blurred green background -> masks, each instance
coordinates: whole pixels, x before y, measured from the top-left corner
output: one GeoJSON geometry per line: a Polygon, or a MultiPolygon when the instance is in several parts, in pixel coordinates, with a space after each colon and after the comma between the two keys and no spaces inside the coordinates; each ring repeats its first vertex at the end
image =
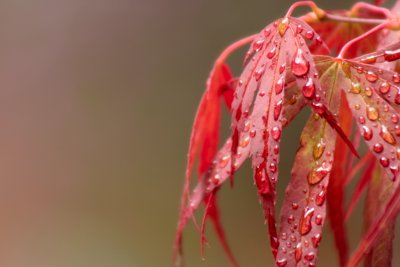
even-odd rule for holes
{"type": "MultiPolygon", "coordinates": [[[[0,267],[147,267],[171,266],[171,254],[178,213],[188,142],[192,121],[213,61],[225,46],[237,39],[258,31],[275,19],[285,14],[286,10],[293,1],[287,1],[175,0],[140,1],[136,0],[36,0],[2,0],[0,4],[0,165],[1,175],[0,198],[0,267]]],[[[272,266],[262,213],[252,181],[250,169],[247,164],[237,175],[234,189],[224,188],[220,196],[223,218],[232,247],[242,266],[272,266]]],[[[185,247],[187,266],[229,266],[211,231],[207,232],[211,247],[206,249],[206,260],[200,259],[199,238],[194,226],[190,223],[185,234],[185,247]]],[[[281,196],[289,177],[289,172],[305,113],[284,133],[279,191],[281,196]]],[[[320,266],[337,266],[331,235],[326,233],[321,246],[320,266]]],[[[353,246],[362,229],[362,209],[357,209],[349,227],[353,246]]],[[[349,8],[354,1],[316,1],[323,8],[349,8]]],[[[231,62],[237,66],[242,54],[238,53],[231,62]]],[[[400,266],[399,255],[395,253],[396,266],[400,266]]]]}

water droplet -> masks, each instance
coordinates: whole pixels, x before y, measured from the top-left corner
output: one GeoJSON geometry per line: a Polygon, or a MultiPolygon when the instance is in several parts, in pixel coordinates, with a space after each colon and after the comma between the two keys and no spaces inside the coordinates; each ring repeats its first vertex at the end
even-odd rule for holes
{"type": "Polygon", "coordinates": [[[377,153],[382,153],[384,149],[382,144],[378,143],[376,143],[375,145],[374,143],[373,150],[377,153]]]}
{"type": "Polygon", "coordinates": [[[286,67],[286,65],[284,62],[279,68],[279,74],[281,74],[285,71],[286,67]]]}
{"type": "Polygon", "coordinates": [[[264,39],[260,39],[256,41],[253,44],[253,49],[257,52],[262,49],[263,46],[265,41],[264,39]]]}
{"type": "Polygon", "coordinates": [[[278,141],[280,139],[281,135],[281,130],[276,126],[272,128],[271,133],[272,138],[276,141],[278,141]]]}
{"type": "Polygon", "coordinates": [[[281,235],[281,239],[284,240],[288,239],[287,238],[287,234],[286,233],[282,233],[281,235]]]}
{"type": "Polygon", "coordinates": [[[369,97],[371,97],[373,93],[373,91],[371,87],[367,86],[365,89],[365,95],[369,97]]]}
{"type": "Polygon", "coordinates": [[[265,70],[265,66],[261,66],[261,67],[257,69],[254,73],[254,78],[255,76],[256,81],[259,81],[263,74],[264,74],[265,70]]]}
{"type": "Polygon", "coordinates": [[[264,36],[267,37],[271,34],[271,29],[270,28],[266,28],[265,30],[264,28],[264,36]]]}
{"type": "Polygon", "coordinates": [[[314,213],[314,208],[307,209],[307,208],[303,211],[303,215],[300,221],[299,226],[299,230],[301,235],[304,235],[310,232],[312,227],[311,224],[311,220],[314,213]]]}
{"type": "Polygon", "coordinates": [[[365,126],[364,126],[362,127],[363,131],[363,135],[364,139],[368,141],[372,139],[373,135],[373,133],[372,131],[369,127],[365,126]]]}
{"type": "Polygon", "coordinates": [[[301,33],[303,31],[303,27],[299,24],[300,25],[297,25],[296,31],[298,32],[296,33],[301,33]]]}
{"type": "Polygon", "coordinates": [[[292,203],[292,208],[293,210],[297,210],[299,206],[297,203],[292,203]]]}
{"type": "Polygon", "coordinates": [[[321,138],[320,142],[319,142],[314,146],[313,151],[313,156],[315,160],[318,160],[322,156],[325,149],[326,145],[325,141],[321,138]]]}
{"type": "Polygon", "coordinates": [[[312,241],[314,247],[316,248],[318,247],[320,243],[322,238],[321,234],[315,234],[317,235],[313,236],[311,241],[312,241]]]}
{"type": "Polygon", "coordinates": [[[273,174],[274,173],[277,171],[277,167],[275,163],[271,163],[270,166],[270,170],[273,174]]]}
{"type": "Polygon", "coordinates": [[[283,76],[279,78],[275,85],[275,94],[277,95],[281,93],[283,89],[284,85],[284,76],[283,76]]]}
{"type": "Polygon", "coordinates": [[[389,160],[385,157],[381,157],[379,160],[380,162],[383,167],[388,167],[389,163],[389,160]]]}
{"type": "Polygon", "coordinates": [[[218,173],[214,175],[212,179],[212,181],[215,185],[219,184],[220,180],[220,176],[218,173]]]}
{"type": "Polygon", "coordinates": [[[230,155],[224,155],[226,156],[222,156],[219,160],[219,164],[221,168],[224,168],[226,166],[230,159],[230,155]]]}
{"type": "Polygon", "coordinates": [[[274,154],[277,154],[275,155],[279,154],[280,149],[278,145],[275,145],[274,148],[274,154]]]}
{"type": "Polygon", "coordinates": [[[399,119],[398,115],[394,114],[392,114],[391,117],[391,121],[396,124],[397,122],[398,124],[399,119]]]}
{"type": "Polygon", "coordinates": [[[314,32],[312,31],[307,31],[305,35],[306,38],[310,40],[314,37],[314,32]]]}
{"type": "Polygon", "coordinates": [[[294,222],[294,218],[293,214],[290,214],[287,219],[288,224],[292,224],[294,222]]]}
{"type": "Polygon", "coordinates": [[[259,92],[259,96],[261,97],[265,96],[265,90],[264,92],[263,90],[259,92]]]}
{"type": "Polygon", "coordinates": [[[304,259],[310,261],[314,259],[315,258],[315,254],[312,252],[310,252],[304,256],[304,259]]]}
{"type": "Polygon", "coordinates": [[[280,100],[275,104],[274,109],[274,120],[276,121],[278,120],[281,113],[282,108],[283,104],[283,102],[284,101],[280,100]]]}
{"type": "Polygon", "coordinates": [[[390,166],[390,170],[395,176],[397,174],[399,170],[398,166],[390,166]]]}
{"type": "Polygon", "coordinates": [[[298,263],[301,260],[302,256],[302,246],[300,241],[296,246],[295,251],[295,259],[298,263]]]}
{"type": "Polygon", "coordinates": [[[321,190],[318,194],[315,199],[316,204],[319,206],[323,205],[325,201],[326,197],[326,193],[324,188],[323,190],[321,190]]]}
{"type": "Polygon", "coordinates": [[[242,131],[247,132],[249,131],[251,126],[251,122],[250,121],[246,121],[244,125],[244,130],[242,131]]]}
{"type": "Polygon", "coordinates": [[[289,23],[289,21],[287,17],[283,18],[280,22],[278,26],[278,31],[280,35],[281,37],[282,35],[282,38],[285,33],[288,27],[289,23]]]}
{"type": "Polygon", "coordinates": [[[267,53],[267,57],[270,59],[271,59],[275,56],[276,52],[276,47],[275,46],[267,53]]]}
{"type": "Polygon", "coordinates": [[[308,180],[309,184],[313,185],[318,183],[324,178],[325,178],[328,173],[329,173],[330,169],[328,169],[323,167],[319,167],[316,169],[314,169],[309,172],[308,176],[308,180]]]}
{"type": "Polygon", "coordinates": [[[315,95],[315,86],[313,80],[310,78],[308,78],[307,81],[303,87],[302,92],[305,98],[310,99],[315,95]]]}
{"type": "Polygon", "coordinates": [[[365,75],[366,79],[370,82],[372,83],[376,81],[377,81],[378,77],[373,71],[367,71],[367,73],[365,75]]]}
{"type": "Polygon", "coordinates": [[[245,136],[244,138],[240,140],[239,145],[239,146],[243,148],[247,146],[248,145],[250,141],[250,137],[249,136],[245,136]]]}
{"type": "Polygon", "coordinates": [[[362,116],[359,117],[359,122],[362,124],[366,123],[365,122],[365,118],[362,116]]]}
{"type": "Polygon", "coordinates": [[[280,267],[286,266],[287,262],[287,259],[285,258],[281,258],[283,259],[278,259],[276,262],[277,266],[280,267]]]}
{"type": "Polygon", "coordinates": [[[352,82],[350,90],[351,93],[355,94],[359,94],[361,91],[361,87],[360,83],[356,82],[352,82]]]}
{"type": "Polygon", "coordinates": [[[360,109],[360,104],[355,104],[354,107],[357,111],[358,110],[360,109]]]}
{"type": "Polygon", "coordinates": [[[395,100],[394,98],[395,103],[399,105],[400,103],[400,92],[399,90],[395,96],[395,100]]]}
{"type": "Polygon", "coordinates": [[[251,130],[249,134],[250,136],[250,137],[254,138],[256,135],[256,130],[252,129],[254,130],[251,130]]]}
{"type": "Polygon", "coordinates": [[[315,223],[318,225],[322,225],[323,218],[322,215],[318,214],[315,219],[315,223]]]}
{"type": "Polygon", "coordinates": [[[368,119],[371,119],[369,120],[374,121],[378,119],[379,117],[379,113],[377,109],[375,107],[367,106],[367,111],[366,109],[368,119]]]}
{"type": "Polygon", "coordinates": [[[390,132],[384,124],[383,126],[382,124],[381,129],[380,135],[384,141],[392,145],[394,145],[396,144],[396,140],[392,134],[390,132]]]}
{"type": "Polygon", "coordinates": [[[386,82],[384,82],[380,85],[379,90],[382,94],[387,94],[390,90],[390,84],[386,82]]]}
{"type": "Polygon", "coordinates": [[[303,76],[308,73],[310,65],[308,61],[307,62],[304,56],[303,51],[303,50],[299,48],[298,48],[293,61],[291,65],[292,71],[294,75],[299,77],[303,76]]]}
{"type": "Polygon", "coordinates": [[[393,82],[398,84],[399,82],[400,84],[400,75],[396,73],[394,73],[392,78],[393,82]]]}

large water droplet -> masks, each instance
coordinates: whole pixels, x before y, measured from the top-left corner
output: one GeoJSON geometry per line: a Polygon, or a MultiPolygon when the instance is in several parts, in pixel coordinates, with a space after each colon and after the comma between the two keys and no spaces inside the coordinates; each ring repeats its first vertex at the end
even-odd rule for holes
{"type": "Polygon", "coordinates": [[[368,81],[373,83],[373,82],[377,81],[378,77],[373,71],[367,71],[367,74],[366,72],[365,76],[368,81]]]}
{"type": "Polygon", "coordinates": [[[314,259],[315,258],[315,254],[312,252],[310,252],[304,256],[304,259],[310,261],[314,259]]]}
{"type": "Polygon", "coordinates": [[[383,145],[379,143],[375,143],[377,144],[374,144],[373,149],[376,153],[382,153],[384,149],[383,145]]]}
{"type": "Polygon", "coordinates": [[[281,135],[281,130],[276,126],[272,128],[271,133],[272,138],[276,141],[278,141],[280,139],[281,135]]]}
{"type": "Polygon", "coordinates": [[[311,220],[314,213],[314,208],[310,208],[308,209],[306,208],[303,212],[302,218],[300,220],[299,227],[299,231],[301,235],[304,235],[310,232],[312,228],[311,224],[311,220]]]}
{"type": "Polygon", "coordinates": [[[331,169],[328,169],[323,167],[319,167],[316,169],[314,169],[309,172],[308,176],[308,180],[309,184],[313,185],[319,183],[322,179],[326,177],[330,170],[331,169]]]}
{"type": "Polygon", "coordinates": [[[278,31],[281,37],[282,36],[283,36],[288,28],[289,22],[288,18],[286,16],[285,18],[281,20],[278,26],[278,31]]]}
{"type": "Polygon", "coordinates": [[[312,31],[307,31],[305,35],[306,38],[310,40],[314,37],[314,32],[312,31]]]}
{"type": "Polygon", "coordinates": [[[280,94],[282,92],[284,85],[284,76],[283,76],[279,78],[275,85],[275,91],[276,95],[280,94]]]}
{"type": "Polygon", "coordinates": [[[249,144],[250,140],[250,136],[246,136],[240,140],[239,145],[240,147],[244,148],[249,144]]]}
{"type": "Polygon", "coordinates": [[[315,223],[318,225],[322,225],[323,218],[322,215],[318,214],[315,219],[315,223]]]}
{"type": "Polygon", "coordinates": [[[390,132],[384,124],[383,126],[382,124],[381,129],[380,135],[384,141],[392,145],[394,145],[396,144],[396,140],[392,134],[390,132]]]}
{"type": "Polygon", "coordinates": [[[315,86],[313,80],[310,78],[308,78],[307,81],[303,87],[302,92],[305,98],[310,99],[314,97],[315,93],[315,86]]]}
{"type": "Polygon", "coordinates": [[[323,190],[321,190],[318,194],[315,199],[316,204],[319,206],[323,205],[325,201],[326,197],[326,193],[324,188],[323,190]]]}
{"type": "Polygon", "coordinates": [[[276,262],[277,266],[280,267],[286,266],[287,262],[287,259],[285,258],[281,258],[283,259],[278,259],[276,262]]]}
{"type": "Polygon", "coordinates": [[[275,56],[276,52],[276,47],[275,46],[267,53],[267,57],[270,59],[271,59],[275,56]]]}
{"type": "Polygon", "coordinates": [[[389,165],[389,160],[385,157],[381,157],[379,160],[382,166],[384,167],[388,167],[389,165]]]}
{"type": "Polygon", "coordinates": [[[292,71],[294,75],[299,77],[303,76],[308,73],[310,65],[310,64],[305,58],[302,49],[298,48],[294,58],[291,65],[292,71]]]}
{"type": "Polygon", "coordinates": [[[263,74],[264,74],[265,70],[265,66],[261,66],[261,67],[257,69],[254,73],[254,78],[255,76],[256,81],[259,81],[263,74]]]}
{"type": "Polygon", "coordinates": [[[364,139],[368,141],[372,139],[373,135],[373,133],[372,131],[369,127],[365,126],[364,126],[362,127],[363,131],[363,135],[364,139]]]}
{"type": "Polygon", "coordinates": [[[322,156],[325,149],[326,145],[325,141],[321,138],[320,142],[319,142],[314,146],[313,151],[313,156],[315,160],[318,160],[322,156]]]}
{"type": "Polygon", "coordinates": [[[369,97],[371,97],[373,93],[373,89],[371,87],[367,86],[365,89],[365,95],[369,97]]]}
{"type": "Polygon", "coordinates": [[[361,87],[360,83],[356,82],[352,82],[351,85],[350,92],[354,94],[359,94],[361,91],[361,87]]]}
{"type": "Polygon", "coordinates": [[[302,256],[302,246],[300,241],[296,246],[295,251],[295,259],[298,263],[301,260],[302,256]]]}
{"type": "Polygon", "coordinates": [[[379,91],[383,94],[387,94],[390,90],[390,84],[386,82],[385,82],[381,83],[381,84],[379,88],[379,91]]]}
{"type": "Polygon", "coordinates": [[[317,235],[313,236],[311,241],[312,241],[314,247],[316,248],[318,247],[320,243],[322,238],[321,234],[315,234],[317,235]]]}
{"type": "Polygon", "coordinates": [[[263,46],[265,41],[264,39],[260,39],[256,41],[253,44],[253,49],[257,52],[262,49],[263,46]]]}
{"type": "Polygon", "coordinates": [[[222,156],[219,160],[219,164],[221,168],[224,168],[226,166],[230,159],[230,155],[224,155],[226,156],[222,156]]]}
{"type": "Polygon", "coordinates": [[[374,121],[378,119],[379,117],[379,113],[377,109],[375,107],[367,106],[367,109],[366,110],[368,119],[371,119],[369,120],[374,121]]]}
{"type": "Polygon", "coordinates": [[[275,104],[274,109],[274,120],[276,121],[278,120],[281,113],[282,108],[283,104],[283,102],[284,101],[280,100],[275,104]]]}

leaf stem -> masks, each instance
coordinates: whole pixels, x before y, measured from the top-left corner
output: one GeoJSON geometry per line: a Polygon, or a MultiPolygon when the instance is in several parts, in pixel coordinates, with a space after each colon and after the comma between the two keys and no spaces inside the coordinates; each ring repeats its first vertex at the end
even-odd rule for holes
{"type": "Polygon", "coordinates": [[[291,6],[284,17],[289,17],[297,7],[304,6],[308,6],[315,14],[318,18],[320,18],[324,17],[326,12],[318,7],[313,1],[300,1],[291,5],[291,6]]]}
{"type": "Polygon", "coordinates": [[[225,62],[228,56],[232,53],[237,49],[253,41],[257,34],[254,34],[247,37],[241,39],[233,43],[226,48],[217,59],[215,63],[215,65],[219,65],[225,62]]]}
{"type": "Polygon", "coordinates": [[[322,20],[328,20],[342,22],[356,23],[363,24],[373,24],[371,25],[382,24],[388,22],[388,20],[384,19],[371,19],[365,18],[349,17],[345,17],[343,16],[326,13],[322,20]]]}
{"type": "Polygon", "coordinates": [[[359,36],[353,39],[344,45],[340,51],[337,58],[342,59],[349,48],[356,43],[364,39],[370,35],[386,27],[392,22],[389,21],[385,21],[387,22],[378,25],[370,30],[359,36]]]}

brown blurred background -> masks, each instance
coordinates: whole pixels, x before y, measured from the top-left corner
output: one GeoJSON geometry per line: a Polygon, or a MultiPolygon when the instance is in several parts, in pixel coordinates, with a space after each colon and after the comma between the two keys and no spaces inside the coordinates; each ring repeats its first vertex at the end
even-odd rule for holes
{"type": "MultiPolygon", "coordinates": [[[[0,213],[0,267],[148,267],[169,266],[182,186],[190,128],[209,70],[220,51],[232,41],[257,31],[273,20],[283,15],[292,1],[252,0],[248,1],[214,0],[155,0],[149,1],[127,0],[36,0],[2,0],[0,4],[0,213]]],[[[220,194],[223,218],[234,251],[242,266],[272,266],[261,209],[258,203],[249,168],[247,165],[237,176],[234,190],[225,187],[220,194]]],[[[210,249],[206,249],[206,261],[201,259],[199,251],[199,238],[191,223],[185,234],[185,248],[188,266],[229,266],[211,230],[209,231],[210,249]]],[[[280,196],[287,181],[302,120],[300,119],[284,133],[280,183],[280,196]]],[[[329,232],[322,242],[320,266],[338,266],[329,232]]],[[[361,231],[361,219],[362,210],[358,208],[349,228],[355,242],[361,231]]],[[[349,8],[354,1],[317,1],[322,8],[349,8]]],[[[238,66],[240,53],[232,58],[233,65],[238,66]]]]}

